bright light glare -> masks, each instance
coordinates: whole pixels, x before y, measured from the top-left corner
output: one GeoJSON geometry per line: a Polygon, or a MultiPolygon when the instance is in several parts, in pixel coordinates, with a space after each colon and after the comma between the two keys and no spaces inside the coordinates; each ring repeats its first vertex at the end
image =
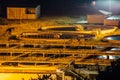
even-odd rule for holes
{"type": "Polygon", "coordinates": [[[113,38],[111,37],[106,38],[109,40],[113,40],[113,38]]]}
{"type": "Polygon", "coordinates": [[[109,59],[119,59],[120,57],[120,56],[109,56],[109,59]]]}
{"type": "Polygon", "coordinates": [[[2,79],[3,80],[23,80],[24,77],[24,80],[29,80],[31,78],[37,78],[37,75],[35,74],[25,74],[13,73],[0,73],[0,80],[2,79]]]}
{"type": "Polygon", "coordinates": [[[113,48],[110,50],[119,51],[120,51],[120,48],[113,48]]]}
{"type": "Polygon", "coordinates": [[[93,6],[97,4],[96,3],[94,0],[92,3],[93,6]]]}
{"type": "Polygon", "coordinates": [[[113,20],[120,20],[120,16],[118,16],[114,15],[114,16],[109,17],[106,19],[113,20]]]}
{"type": "Polygon", "coordinates": [[[3,73],[0,74],[0,79],[5,80],[10,79],[8,78],[12,75],[7,75],[3,73]]]}
{"type": "Polygon", "coordinates": [[[105,55],[101,55],[103,56],[98,56],[98,58],[103,59],[107,59],[107,56],[105,55]]]}

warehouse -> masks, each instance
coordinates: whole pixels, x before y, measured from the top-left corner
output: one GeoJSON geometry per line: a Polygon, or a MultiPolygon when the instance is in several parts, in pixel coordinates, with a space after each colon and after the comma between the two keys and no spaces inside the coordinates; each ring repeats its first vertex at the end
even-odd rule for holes
{"type": "Polygon", "coordinates": [[[97,24],[103,24],[105,16],[104,18],[104,15],[92,14],[94,15],[87,15],[87,19],[88,23],[97,24]]]}
{"type": "Polygon", "coordinates": [[[120,15],[113,15],[109,17],[104,20],[104,25],[105,25],[118,26],[120,29],[120,15]]]}

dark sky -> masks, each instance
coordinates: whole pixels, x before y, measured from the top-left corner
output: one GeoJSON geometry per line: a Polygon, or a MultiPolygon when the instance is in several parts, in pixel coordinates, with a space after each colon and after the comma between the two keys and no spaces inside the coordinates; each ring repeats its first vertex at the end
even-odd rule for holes
{"type": "MultiPolygon", "coordinates": [[[[36,4],[40,4],[41,6],[41,14],[44,15],[83,15],[90,14],[98,12],[98,8],[103,9],[104,7],[107,11],[108,9],[109,4],[108,2],[109,0],[94,0],[97,1],[102,1],[102,3],[98,3],[96,4],[100,6],[99,7],[95,6],[93,6],[91,5],[92,1],[95,1],[93,0],[0,0],[0,2],[2,5],[9,4],[19,4],[23,5],[23,4],[27,5],[26,4],[31,6],[36,4]],[[106,4],[103,3],[107,2],[106,3],[106,4]]],[[[117,11],[120,9],[116,9],[117,11]]],[[[118,5],[116,8],[119,7],[118,5]]],[[[115,4],[114,7],[116,6],[115,4]]],[[[116,0],[118,1],[120,0],[116,0]]],[[[113,10],[115,10],[114,8],[113,10]]],[[[114,0],[111,0],[112,1],[114,0]]]]}
{"type": "Polygon", "coordinates": [[[53,14],[60,15],[82,15],[91,14],[95,14],[93,13],[99,14],[98,10],[102,9],[103,10],[109,11],[110,6],[111,7],[111,11],[115,14],[120,14],[120,0],[45,0],[41,0],[41,6],[44,13],[42,14],[48,14],[55,15],[53,14]],[[96,1],[96,4],[94,5],[91,4],[93,3],[91,2],[96,1]]]}
{"type": "Polygon", "coordinates": [[[49,14],[54,15],[54,14],[59,15],[65,15],[80,14],[80,13],[83,14],[85,13],[81,10],[80,11],[81,6],[83,10],[84,8],[84,11],[85,11],[84,7],[85,8],[88,6],[86,6],[88,3],[89,5],[92,0],[41,0],[41,6],[43,11],[45,11],[45,14],[49,14]]]}
{"type": "Polygon", "coordinates": [[[0,0],[2,5],[9,5],[10,4],[15,5],[19,4],[23,5],[27,5],[26,4],[31,6],[35,4],[40,4],[41,6],[41,14],[44,15],[71,15],[75,14],[73,15],[78,14],[84,14],[86,10],[86,8],[85,10],[84,8],[88,7],[86,5],[90,3],[92,0],[0,0]],[[84,9],[84,10],[85,11],[81,11],[83,10],[84,9]],[[82,6],[82,9],[81,8],[82,6]]]}

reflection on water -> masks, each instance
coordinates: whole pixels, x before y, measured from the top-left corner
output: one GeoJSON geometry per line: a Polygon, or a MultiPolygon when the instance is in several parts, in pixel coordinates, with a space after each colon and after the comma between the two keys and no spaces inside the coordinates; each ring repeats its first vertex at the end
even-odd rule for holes
{"type": "Polygon", "coordinates": [[[15,73],[0,73],[0,80],[30,80],[32,78],[37,78],[39,76],[36,74],[27,74],[15,73]]]}
{"type": "Polygon", "coordinates": [[[114,56],[108,55],[110,56],[103,55],[102,56],[98,56],[97,58],[104,59],[119,59],[120,57],[120,56],[114,56]]]}
{"type": "Polygon", "coordinates": [[[109,36],[105,36],[104,39],[111,40],[120,40],[120,35],[113,35],[109,36]]]}

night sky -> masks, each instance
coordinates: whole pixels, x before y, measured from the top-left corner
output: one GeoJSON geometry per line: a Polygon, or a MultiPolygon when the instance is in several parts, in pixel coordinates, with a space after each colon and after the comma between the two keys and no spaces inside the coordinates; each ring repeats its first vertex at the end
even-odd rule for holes
{"type": "MultiPolygon", "coordinates": [[[[49,14],[53,15],[51,14],[55,15],[53,14],[60,15],[58,14],[62,15],[66,15],[65,14],[69,15],[74,14],[79,14],[80,12],[79,10],[81,6],[83,9],[87,7],[88,6],[86,6],[88,2],[89,4],[91,0],[43,0],[41,5],[43,8],[41,9],[45,10],[46,15],[47,14],[49,14]]],[[[81,14],[83,13],[82,11],[81,14]]]]}
{"type": "Polygon", "coordinates": [[[79,15],[94,14],[99,14],[99,11],[97,11],[101,9],[104,10],[109,11],[110,4],[111,6],[111,11],[115,14],[120,14],[120,0],[41,0],[41,5],[42,9],[45,14],[48,14],[55,15],[53,14],[58,15],[79,15]],[[94,2],[92,1],[95,1],[95,5],[91,4],[94,2]]]}
{"type": "MultiPolygon", "coordinates": [[[[99,8],[100,9],[103,9],[108,10],[109,3],[107,2],[110,0],[94,0],[96,1],[96,5],[94,6],[92,5],[92,1],[95,1],[93,0],[0,0],[0,2],[2,5],[6,5],[13,4],[11,5],[19,4],[24,5],[22,4],[26,5],[30,5],[31,6],[37,4],[37,5],[41,5],[41,13],[43,16],[46,15],[51,15],[49,16],[54,15],[84,15],[89,14],[98,13],[99,8]],[[100,3],[97,3],[98,2],[100,3]]],[[[114,2],[112,2],[112,5],[114,6],[111,6],[116,8],[112,10],[114,11],[115,10],[119,13],[118,9],[119,10],[120,10],[120,6],[118,6],[119,4],[116,6],[115,4],[113,5],[114,2]]],[[[113,0],[116,1],[120,1],[118,0],[113,0]]]]}

